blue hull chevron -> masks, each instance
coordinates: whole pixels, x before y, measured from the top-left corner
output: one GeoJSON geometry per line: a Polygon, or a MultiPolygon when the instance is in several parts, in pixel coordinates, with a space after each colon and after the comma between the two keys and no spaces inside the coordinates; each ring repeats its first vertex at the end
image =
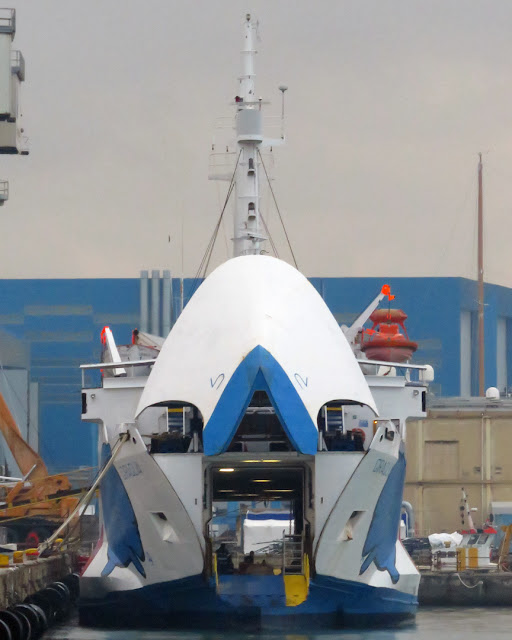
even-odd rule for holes
{"type": "Polygon", "coordinates": [[[220,398],[214,411],[204,429],[203,440],[205,455],[215,455],[224,452],[231,442],[237,428],[245,413],[255,391],[266,391],[286,434],[297,451],[306,454],[315,455],[317,448],[318,432],[292,382],[276,359],[263,346],[257,346],[245,357],[233,374],[220,398]]]}

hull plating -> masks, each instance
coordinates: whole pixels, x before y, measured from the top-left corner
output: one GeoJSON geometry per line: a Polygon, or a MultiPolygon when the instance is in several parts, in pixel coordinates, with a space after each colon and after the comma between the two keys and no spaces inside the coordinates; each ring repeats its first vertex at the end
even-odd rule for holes
{"type": "Polygon", "coordinates": [[[212,581],[207,582],[200,576],[146,587],[132,591],[112,592],[97,600],[81,600],[79,607],[81,624],[89,626],[118,626],[121,619],[126,626],[224,627],[279,628],[293,624],[300,626],[308,622],[328,627],[337,626],[371,626],[385,621],[390,624],[399,623],[414,616],[417,608],[417,597],[394,589],[377,588],[358,582],[338,579],[318,575],[310,584],[307,600],[296,607],[286,607],[283,580],[281,576],[223,576],[218,587],[212,581]]]}

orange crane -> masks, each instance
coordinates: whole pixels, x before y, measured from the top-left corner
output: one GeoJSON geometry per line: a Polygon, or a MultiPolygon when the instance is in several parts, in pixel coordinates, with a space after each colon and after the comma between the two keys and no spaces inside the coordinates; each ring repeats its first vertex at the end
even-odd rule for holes
{"type": "Polygon", "coordinates": [[[5,483],[0,484],[0,526],[5,526],[8,531],[8,542],[24,542],[32,546],[36,546],[50,535],[74,509],[78,502],[77,491],[73,489],[68,476],[64,474],[50,475],[43,460],[23,438],[17,425],[2,395],[0,393],[0,430],[23,476],[21,480],[6,479],[5,483]]]}

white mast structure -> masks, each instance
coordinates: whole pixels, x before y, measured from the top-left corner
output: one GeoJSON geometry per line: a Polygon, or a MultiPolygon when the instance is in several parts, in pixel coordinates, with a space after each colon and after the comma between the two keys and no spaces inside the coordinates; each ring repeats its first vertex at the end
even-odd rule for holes
{"type": "Polygon", "coordinates": [[[234,256],[260,254],[261,244],[268,238],[263,234],[259,206],[259,173],[258,150],[263,141],[262,126],[262,100],[255,97],[255,59],[256,51],[254,47],[257,25],[251,18],[251,14],[246,14],[244,29],[244,45],[242,51],[242,74],[239,78],[239,91],[235,101],[237,110],[236,117],[237,154],[238,160],[235,177],[234,249],[234,256]]]}
{"type": "MultiPolygon", "coordinates": [[[[262,243],[268,240],[260,212],[259,175],[262,162],[258,149],[278,146],[284,143],[284,94],[288,87],[284,85],[279,86],[282,96],[281,129],[280,138],[264,138],[263,130],[262,105],[267,104],[255,95],[255,43],[257,35],[257,21],[248,13],[245,17],[243,29],[242,73],[239,77],[239,86],[235,101],[236,112],[235,117],[236,153],[231,153],[227,144],[225,154],[215,150],[215,142],[212,146],[209,179],[231,181],[235,197],[234,216],[233,256],[254,255],[262,253],[262,243]],[[233,155],[235,162],[235,169],[233,175],[233,155]]],[[[222,123],[219,128],[226,128],[222,123]]]]}

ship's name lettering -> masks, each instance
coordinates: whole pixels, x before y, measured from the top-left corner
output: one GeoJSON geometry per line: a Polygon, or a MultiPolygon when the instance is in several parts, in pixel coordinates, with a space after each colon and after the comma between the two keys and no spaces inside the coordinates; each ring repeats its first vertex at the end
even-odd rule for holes
{"type": "Polygon", "coordinates": [[[133,477],[137,476],[142,474],[142,470],[137,462],[131,461],[133,462],[128,462],[120,465],[119,470],[124,480],[133,477]]]}
{"type": "Polygon", "coordinates": [[[386,461],[382,459],[378,459],[375,464],[373,471],[374,473],[378,473],[384,476],[388,476],[391,470],[392,465],[391,462],[386,461]]]}

